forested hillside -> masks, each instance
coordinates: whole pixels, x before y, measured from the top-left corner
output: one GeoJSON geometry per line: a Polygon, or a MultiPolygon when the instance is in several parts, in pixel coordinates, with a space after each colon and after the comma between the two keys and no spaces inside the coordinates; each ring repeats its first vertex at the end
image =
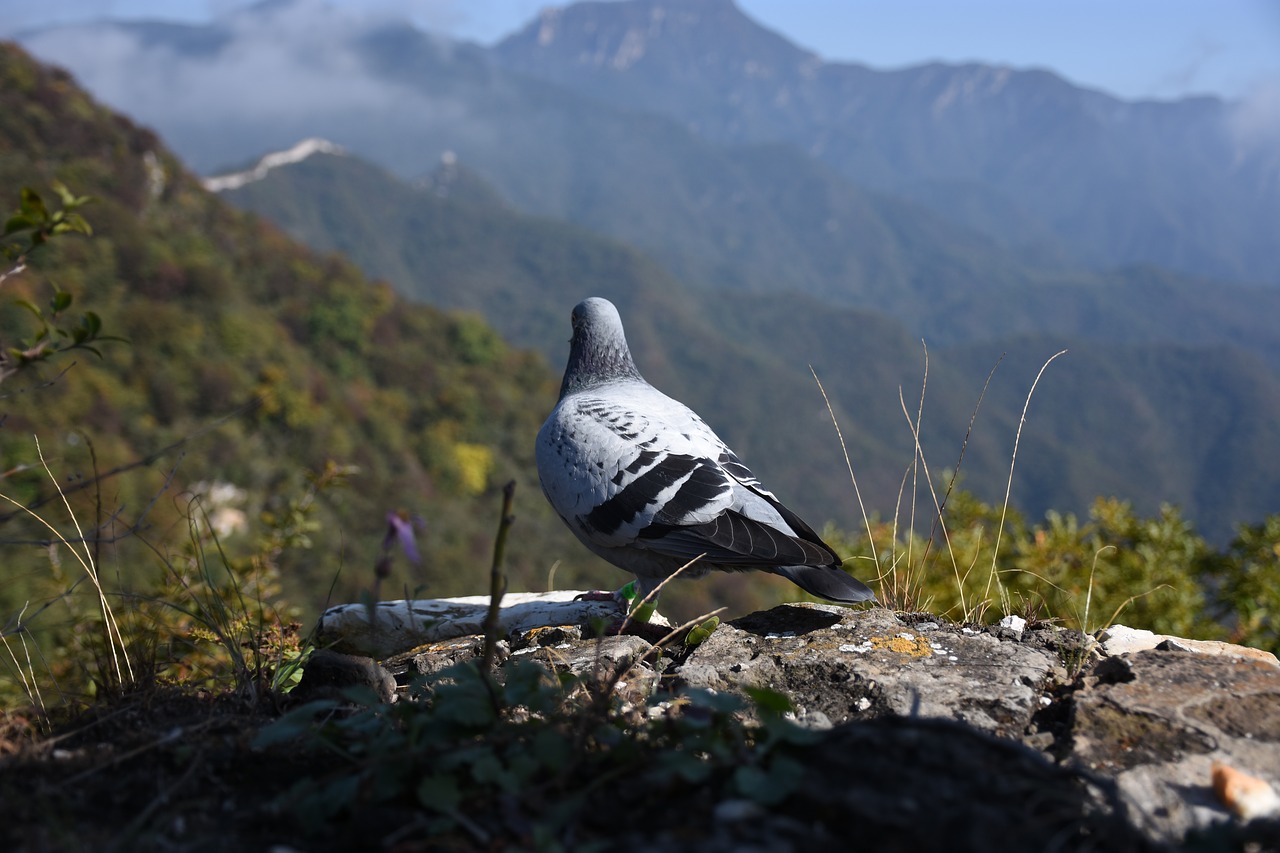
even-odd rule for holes
{"type": "MultiPolygon", "coordinates": [[[[15,299],[46,305],[56,287],[74,295],[68,314],[90,309],[101,316],[103,332],[128,341],[100,343],[101,360],[81,349],[10,378],[0,389],[0,452],[6,472],[0,490],[23,504],[33,503],[72,539],[71,527],[36,456],[35,436],[89,537],[120,541],[103,552],[102,562],[132,586],[145,588],[162,570],[140,539],[171,555],[187,544],[191,492],[224,483],[235,487],[229,508],[243,512],[249,528],[226,538],[233,553],[260,533],[259,513],[285,518],[307,489],[307,475],[332,463],[349,470],[345,486],[326,489],[315,504],[311,550],[287,553],[283,580],[290,600],[319,605],[340,570],[337,596],[352,596],[369,585],[390,510],[424,520],[418,536],[424,559],[418,568],[401,561],[389,582],[398,590],[425,587],[426,594],[474,593],[485,587],[503,482],[517,480],[518,546],[508,549],[514,588],[544,588],[551,563],[562,559],[557,585],[587,583],[580,571],[589,561],[544,504],[532,466],[532,438],[555,396],[559,378],[538,355],[509,348],[480,318],[412,304],[384,284],[371,284],[348,261],[305,249],[259,218],[236,211],[203,189],[153,134],[98,106],[63,73],[40,66],[12,44],[0,49],[0,187],[9,210],[17,206],[19,188],[28,186],[52,200],[54,179],[95,200],[81,210],[94,229],[93,237],[67,236],[32,254],[30,268],[5,280],[0,299],[0,336],[8,348],[35,334],[35,320],[15,299]],[[149,463],[111,477],[106,472],[141,460],[149,463]]],[[[6,584],[0,602],[11,613],[65,553],[33,546],[50,534],[11,507],[4,510],[6,584]]],[[[596,583],[617,583],[610,570],[598,569],[596,583]]]]}

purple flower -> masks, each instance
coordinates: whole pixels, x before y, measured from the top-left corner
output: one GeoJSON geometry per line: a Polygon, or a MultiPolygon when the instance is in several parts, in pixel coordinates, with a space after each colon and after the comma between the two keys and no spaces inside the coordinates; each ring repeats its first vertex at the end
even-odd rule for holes
{"type": "Polygon", "coordinates": [[[425,527],[425,523],[419,517],[410,517],[406,511],[388,512],[387,517],[388,527],[382,543],[383,552],[388,552],[398,542],[402,551],[412,563],[417,564],[421,561],[420,554],[416,543],[414,527],[425,527]]]}

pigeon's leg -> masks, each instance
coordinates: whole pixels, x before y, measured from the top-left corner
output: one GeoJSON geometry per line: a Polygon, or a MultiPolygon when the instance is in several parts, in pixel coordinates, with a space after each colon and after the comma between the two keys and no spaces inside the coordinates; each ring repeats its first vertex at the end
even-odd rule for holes
{"type": "Polygon", "coordinates": [[[625,618],[614,621],[605,631],[609,634],[619,634],[625,625],[638,626],[646,626],[656,610],[657,594],[651,595],[661,583],[659,579],[638,577],[635,581],[630,582],[614,592],[598,591],[585,592],[574,597],[579,601],[610,601],[619,604],[627,614],[625,618]]]}
{"type": "Polygon", "coordinates": [[[650,606],[650,613],[656,604],[657,596],[648,597],[659,584],[659,580],[648,578],[637,578],[637,580],[630,582],[613,592],[605,591],[588,591],[575,596],[575,600],[584,601],[612,601],[625,606],[628,610],[645,605],[650,606]]]}
{"type": "Polygon", "coordinates": [[[632,620],[641,623],[647,623],[656,611],[657,602],[659,595],[656,591],[662,580],[651,577],[637,577],[636,581],[623,587],[619,592],[629,600],[630,604],[629,609],[632,620]]]}

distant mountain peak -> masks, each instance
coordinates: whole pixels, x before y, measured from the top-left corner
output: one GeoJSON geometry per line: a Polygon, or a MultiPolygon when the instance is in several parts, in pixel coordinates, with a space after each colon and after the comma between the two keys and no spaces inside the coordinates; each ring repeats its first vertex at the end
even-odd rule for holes
{"type": "Polygon", "coordinates": [[[568,51],[578,65],[624,72],[650,58],[668,67],[682,68],[689,73],[705,73],[716,66],[767,75],[817,58],[754,21],[740,10],[733,0],[624,0],[620,2],[586,2],[546,9],[524,29],[504,41],[500,49],[526,54],[550,50],[563,55],[568,51]]]}
{"type": "Polygon", "coordinates": [[[204,180],[203,184],[206,189],[216,193],[239,188],[266,177],[272,169],[300,162],[317,153],[337,155],[345,155],[345,151],[341,146],[320,138],[307,138],[287,150],[268,154],[262,157],[252,169],[244,171],[211,177],[204,180]]]}

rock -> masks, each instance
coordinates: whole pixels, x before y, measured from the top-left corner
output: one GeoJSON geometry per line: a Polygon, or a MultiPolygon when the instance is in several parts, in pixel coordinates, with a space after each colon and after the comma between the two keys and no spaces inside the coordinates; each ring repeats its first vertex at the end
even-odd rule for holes
{"type": "MultiPolygon", "coordinates": [[[[499,678],[508,662],[536,659],[550,671],[565,672],[598,682],[617,678],[615,688],[626,702],[641,703],[654,691],[659,677],[654,660],[642,660],[653,648],[652,644],[639,637],[630,635],[584,638],[584,630],[576,625],[556,625],[515,631],[506,639],[498,641],[494,656],[499,678]]],[[[392,687],[407,688],[416,677],[433,675],[454,665],[479,658],[483,655],[484,638],[476,633],[468,636],[426,644],[386,657],[380,667],[392,680],[392,687]]],[[[335,655],[340,658],[355,658],[349,655],[335,655]]],[[[371,662],[368,658],[357,659],[371,662]]]]}
{"type": "MultiPolygon", "coordinates": [[[[379,602],[371,607],[361,603],[339,605],[329,608],[320,617],[317,642],[339,651],[386,657],[424,645],[482,633],[490,599],[488,595],[441,599],[379,602]]],[[[545,593],[510,593],[501,600],[500,624],[503,635],[547,626],[570,625],[588,627],[595,621],[612,622],[625,615],[622,606],[612,601],[577,601],[578,591],[557,591],[545,593]]]]}
{"type": "MultiPolygon", "coordinates": [[[[382,662],[401,687],[407,687],[415,676],[432,675],[453,665],[482,657],[485,639],[481,636],[474,635],[436,643],[425,644],[416,648],[390,656],[382,662]]],[[[511,654],[510,642],[499,640],[495,649],[495,663],[501,665],[511,654]]]]}
{"type": "MultiPolygon", "coordinates": [[[[1111,786],[1071,768],[1057,765],[1038,752],[1011,740],[990,736],[953,720],[890,717],[837,728],[808,750],[802,761],[811,782],[805,786],[802,804],[791,813],[806,823],[821,822],[834,841],[824,849],[1040,851],[1047,850],[1139,851],[1152,848],[1137,828],[1124,820],[1124,812],[1111,786]]],[[[820,849],[798,845],[794,849],[820,849]]]]}
{"type": "Polygon", "coordinates": [[[1027,730],[1051,686],[1066,679],[1066,671],[1057,657],[1041,649],[953,626],[913,627],[885,609],[852,610],[834,605],[800,604],[785,605],[722,625],[671,673],[689,685],[721,691],[760,686],[789,695],[802,723],[807,714],[820,713],[832,724],[890,715],[957,719],[985,732],[1018,738],[1027,730]]]}
{"type": "Polygon", "coordinates": [[[789,784],[783,775],[766,783],[782,788],[777,800],[766,806],[757,801],[730,797],[714,803],[699,803],[697,793],[686,790],[665,799],[653,791],[636,792],[645,798],[642,818],[610,839],[610,849],[628,851],[675,851],[679,853],[738,853],[742,851],[812,851],[845,850],[896,851],[1080,851],[1132,853],[1159,849],[1124,819],[1124,810],[1107,782],[1052,763],[1039,753],[1017,743],[986,735],[955,721],[888,717],[840,726],[788,755],[802,771],[789,784]]]}
{"type": "Polygon", "coordinates": [[[1130,628],[1123,625],[1115,625],[1100,632],[1098,638],[1106,654],[1111,655],[1127,654],[1154,649],[1194,652],[1205,655],[1234,657],[1259,661],[1280,668],[1280,661],[1273,653],[1245,646],[1217,641],[1194,640],[1153,633],[1147,630],[1130,628]]]}
{"type": "Polygon", "coordinates": [[[342,698],[342,691],[349,687],[365,687],[376,693],[383,702],[391,702],[395,700],[396,681],[390,672],[367,656],[343,654],[326,649],[316,649],[306,661],[301,681],[291,694],[293,700],[301,702],[324,698],[342,698]]]}
{"type": "Polygon", "coordinates": [[[626,701],[639,705],[652,694],[658,683],[659,673],[655,667],[656,655],[651,660],[645,657],[653,650],[653,645],[638,636],[618,636],[607,636],[585,641],[568,641],[555,645],[532,645],[513,653],[512,659],[536,660],[554,671],[567,672],[596,684],[615,679],[614,690],[626,701]]]}
{"type": "MultiPolygon", "coordinates": [[[[860,841],[876,849],[932,849],[986,820],[996,829],[957,849],[1037,849],[1048,844],[1122,850],[1200,844],[1207,849],[1280,848],[1276,790],[1280,787],[1280,670],[1273,655],[1228,644],[1186,640],[1115,626],[1099,638],[1011,618],[986,628],[951,625],[933,616],[818,604],[788,604],[722,624],[694,648],[671,643],[661,651],[637,636],[590,637],[593,619],[618,620],[622,612],[610,602],[576,602],[573,592],[506,598],[497,677],[518,661],[533,660],[552,670],[617,687],[625,706],[640,710],[650,693],[683,685],[736,693],[755,686],[785,694],[815,742],[803,763],[805,783],[782,810],[742,799],[703,803],[706,831],[694,838],[650,830],[617,836],[617,849],[808,849],[840,845],[854,825],[860,841]]],[[[383,670],[367,658],[314,654],[302,683],[334,688],[342,672],[376,688],[387,670],[404,683],[482,654],[481,628],[487,597],[379,605],[373,628],[362,605],[332,608],[321,623],[327,635],[360,645],[404,647],[405,638],[456,632],[386,658],[383,670]]]]}
{"type": "Polygon", "coordinates": [[[1152,650],[1104,660],[1085,678],[1084,685],[1071,696],[1068,764],[1113,776],[1136,824],[1150,827],[1157,840],[1176,844],[1192,829],[1203,830],[1231,816],[1225,806],[1212,792],[1213,766],[1216,761],[1276,784],[1280,778],[1280,671],[1266,663],[1191,653],[1152,650]]]}

